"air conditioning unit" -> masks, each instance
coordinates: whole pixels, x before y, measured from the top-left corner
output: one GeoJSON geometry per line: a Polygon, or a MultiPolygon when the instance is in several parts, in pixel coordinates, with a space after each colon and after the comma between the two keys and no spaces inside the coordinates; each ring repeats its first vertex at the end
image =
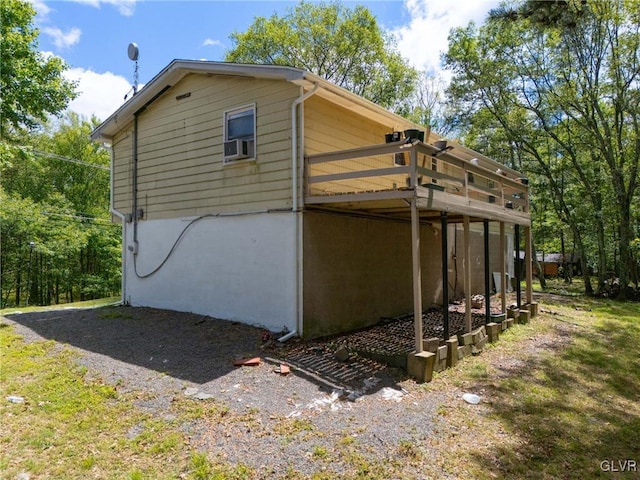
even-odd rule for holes
{"type": "Polygon", "coordinates": [[[224,162],[243,159],[253,157],[253,141],[244,140],[238,139],[233,140],[224,142],[224,162]]]}

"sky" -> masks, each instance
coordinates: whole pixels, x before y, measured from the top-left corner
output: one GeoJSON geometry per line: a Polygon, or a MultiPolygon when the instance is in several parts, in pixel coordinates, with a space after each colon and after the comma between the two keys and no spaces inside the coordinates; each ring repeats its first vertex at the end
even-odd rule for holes
{"type": "MultiPolygon", "coordinates": [[[[298,2],[292,1],[235,1],[199,0],[188,1],[154,0],[30,0],[36,9],[35,25],[39,30],[38,49],[43,52],[61,57],[69,67],[65,75],[78,83],[79,97],[70,104],[69,109],[88,118],[94,115],[103,121],[125,102],[125,96],[132,93],[135,63],[127,57],[129,43],[135,42],[139,48],[138,71],[140,85],[144,84],[175,59],[222,61],[233,45],[229,37],[232,32],[244,32],[258,16],[268,17],[275,13],[283,15],[298,2]]],[[[365,5],[376,17],[380,26],[396,38],[400,52],[417,69],[437,74],[441,73],[440,56],[447,49],[447,36],[451,28],[466,25],[471,21],[481,24],[490,10],[498,5],[498,0],[363,0],[358,2],[342,0],[346,6],[365,5]]]]}

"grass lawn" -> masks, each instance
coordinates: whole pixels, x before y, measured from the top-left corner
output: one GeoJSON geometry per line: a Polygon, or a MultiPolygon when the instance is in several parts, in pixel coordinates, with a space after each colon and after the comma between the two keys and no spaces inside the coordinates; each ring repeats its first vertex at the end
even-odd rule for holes
{"type": "MultiPolygon", "coordinates": [[[[437,431],[418,449],[409,444],[396,445],[399,461],[390,466],[365,464],[353,478],[404,478],[403,463],[420,464],[426,478],[450,478],[471,479],[640,478],[640,304],[588,299],[573,293],[549,296],[540,306],[540,315],[526,325],[518,325],[504,333],[479,356],[466,358],[454,368],[435,375],[433,382],[415,388],[429,392],[450,394],[450,401],[441,404],[437,431]],[[469,405],[459,400],[462,391],[478,393],[482,398],[480,405],[469,405]],[[634,464],[638,465],[636,471],[619,471],[634,464]]],[[[190,447],[186,426],[200,418],[217,418],[219,422],[240,421],[218,402],[175,401],[164,419],[153,418],[133,405],[143,392],[122,393],[89,375],[75,363],[73,350],[50,341],[27,344],[7,324],[0,324],[0,470],[4,478],[14,478],[23,471],[34,478],[195,479],[254,478],[254,472],[242,465],[227,465],[190,447]],[[23,403],[12,403],[5,398],[15,394],[25,398],[23,403]]],[[[318,448],[310,454],[329,463],[333,456],[351,452],[352,445],[342,438],[333,449],[318,448]]],[[[281,478],[307,478],[290,470],[281,478]]],[[[284,439],[289,431],[273,432],[284,439]]],[[[353,451],[354,462],[364,462],[353,451]]],[[[320,472],[312,478],[324,478],[320,472]]]]}
{"type": "MultiPolygon", "coordinates": [[[[438,467],[462,478],[517,478],[521,479],[590,478],[640,478],[640,304],[591,299],[578,295],[575,290],[547,296],[540,306],[541,314],[527,325],[519,325],[503,334],[499,341],[479,356],[463,362],[459,367],[442,373],[426,388],[440,391],[444,382],[469,391],[480,391],[485,399],[482,408],[457,403],[452,406],[443,405],[442,414],[450,427],[439,442],[447,447],[438,467]]],[[[551,285],[552,289],[564,289],[562,285],[551,285]]]]}

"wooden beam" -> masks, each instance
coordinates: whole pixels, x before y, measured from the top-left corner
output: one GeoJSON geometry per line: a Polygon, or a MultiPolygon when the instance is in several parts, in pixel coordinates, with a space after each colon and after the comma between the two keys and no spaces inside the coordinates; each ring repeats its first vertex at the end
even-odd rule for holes
{"type": "Polygon", "coordinates": [[[421,265],[420,244],[420,229],[418,211],[416,199],[415,197],[411,199],[411,224],[412,240],[411,244],[412,248],[412,262],[413,284],[414,316],[415,344],[416,353],[421,353],[423,349],[422,305],[421,265]]]}
{"type": "Polygon", "coordinates": [[[490,234],[489,229],[489,220],[485,219],[483,222],[484,232],[484,272],[485,294],[485,324],[490,322],[491,316],[491,287],[490,283],[491,279],[490,264],[490,257],[489,238],[490,234]]]}
{"type": "Polygon", "coordinates": [[[449,327],[449,321],[448,304],[449,300],[448,285],[449,285],[448,278],[448,230],[447,213],[442,211],[441,216],[441,227],[442,231],[441,235],[442,251],[442,281],[443,311],[442,309],[443,317],[444,340],[448,341],[450,336],[449,327]]]}
{"type": "Polygon", "coordinates": [[[506,253],[505,228],[505,223],[500,221],[500,268],[501,298],[501,312],[506,314],[506,295],[508,287],[506,280],[506,263],[505,259],[506,253]]]}
{"type": "Polygon", "coordinates": [[[468,216],[463,216],[464,240],[464,280],[465,302],[465,332],[470,333],[472,329],[472,315],[471,308],[472,310],[471,293],[471,257],[470,234],[470,220],[468,216]]]}
{"type": "Polygon", "coordinates": [[[363,170],[357,170],[333,174],[317,175],[310,177],[308,181],[309,184],[319,183],[343,180],[376,177],[382,177],[392,175],[410,174],[410,167],[404,166],[406,167],[394,167],[363,170]]]}
{"type": "Polygon", "coordinates": [[[527,303],[531,304],[533,300],[532,288],[533,278],[533,273],[532,269],[533,265],[532,252],[532,236],[531,227],[527,226],[525,229],[525,256],[526,262],[525,266],[526,270],[526,295],[527,303]]]}
{"type": "Polygon", "coordinates": [[[520,258],[520,225],[516,223],[514,227],[515,247],[516,254],[515,257],[516,258],[515,263],[516,288],[516,292],[517,308],[520,309],[521,307],[521,287],[520,283],[521,279],[520,258]]]}

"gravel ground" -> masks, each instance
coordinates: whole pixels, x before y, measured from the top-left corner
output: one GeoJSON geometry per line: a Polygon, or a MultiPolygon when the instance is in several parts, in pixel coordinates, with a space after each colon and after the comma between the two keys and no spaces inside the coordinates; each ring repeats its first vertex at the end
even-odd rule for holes
{"type": "Polygon", "coordinates": [[[349,466],[339,461],[320,465],[314,451],[336,452],[335,446],[347,438],[359,455],[371,461],[384,461],[396,458],[399,446],[409,444],[419,449],[427,448],[425,441],[438,426],[437,406],[451,401],[451,393],[426,392],[400,371],[357,356],[340,363],[334,359],[335,341],[306,343],[294,340],[283,346],[265,340],[265,330],[199,315],[146,308],[109,307],[105,308],[64,310],[9,315],[5,318],[27,342],[50,339],[80,351],[78,361],[88,369],[88,375],[116,385],[120,392],[132,391],[143,392],[137,406],[158,416],[167,416],[172,401],[181,396],[215,400],[224,404],[241,419],[245,413],[246,421],[218,422],[202,419],[188,427],[191,444],[197,449],[233,463],[241,462],[264,473],[294,470],[308,475],[323,468],[338,475],[349,466]],[[259,356],[263,361],[256,367],[233,367],[234,358],[259,356]],[[291,365],[292,373],[286,377],[273,371],[282,363],[291,365]]]}

